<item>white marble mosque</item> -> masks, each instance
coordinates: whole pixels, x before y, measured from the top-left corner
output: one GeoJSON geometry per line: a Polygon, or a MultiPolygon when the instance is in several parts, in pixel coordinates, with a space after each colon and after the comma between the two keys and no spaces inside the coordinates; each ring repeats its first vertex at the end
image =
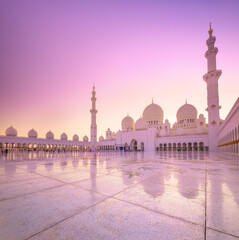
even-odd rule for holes
{"type": "Polygon", "coordinates": [[[28,137],[18,137],[16,129],[12,126],[6,130],[6,136],[0,136],[0,148],[10,150],[25,150],[29,149],[42,150],[65,150],[77,150],[81,151],[90,150],[110,150],[141,151],[174,150],[184,151],[199,150],[208,150],[212,152],[219,150],[239,154],[239,97],[224,121],[221,119],[219,113],[220,107],[219,102],[218,81],[223,71],[217,69],[216,62],[216,56],[219,50],[214,46],[216,39],[210,26],[209,32],[209,37],[206,42],[208,48],[205,54],[207,61],[208,72],[202,77],[207,85],[207,102],[208,122],[203,114],[199,114],[196,107],[186,102],[178,110],[176,114],[177,122],[172,124],[165,118],[163,110],[160,106],[153,102],[144,109],[141,117],[135,122],[133,118],[128,115],[122,120],[121,129],[116,133],[111,131],[110,128],[106,131],[106,137],[100,136],[97,142],[96,105],[96,95],[95,86],[93,86],[92,96],[91,123],[91,135],[90,140],[86,135],[81,142],[76,134],[69,140],[66,133],[62,133],[59,140],[54,138],[54,134],[50,131],[46,133],[46,138],[38,138],[37,130],[31,129],[28,133],[28,137]]]}

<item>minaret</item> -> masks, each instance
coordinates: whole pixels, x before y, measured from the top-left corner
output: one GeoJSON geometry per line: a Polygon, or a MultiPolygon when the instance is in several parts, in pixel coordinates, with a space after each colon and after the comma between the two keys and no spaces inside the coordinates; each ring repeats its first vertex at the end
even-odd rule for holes
{"type": "Polygon", "coordinates": [[[216,65],[216,54],[218,53],[218,49],[214,46],[215,40],[216,42],[216,37],[212,35],[213,31],[211,27],[211,22],[210,24],[210,28],[208,32],[209,33],[209,37],[206,42],[208,49],[205,54],[205,56],[207,59],[207,65],[208,71],[203,77],[204,80],[207,84],[207,100],[208,108],[206,109],[208,112],[208,116],[209,146],[209,150],[212,151],[216,151],[217,149],[217,137],[219,126],[220,119],[219,114],[219,109],[221,108],[219,105],[218,83],[218,80],[221,75],[221,70],[217,70],[216,65]]]}
{"type": "Polygon", "coordinates": [[[96,85],[93,85],[92,98],[91,97],[92,105],[92,109],[90,110],[91,114],[91,143],[94,147],[96,145],[97,141],[97,133],[96,116],[97,112],[96,107],[96,100],[97,100],[95,96],[96,95],[95,86],[96,85]]]}

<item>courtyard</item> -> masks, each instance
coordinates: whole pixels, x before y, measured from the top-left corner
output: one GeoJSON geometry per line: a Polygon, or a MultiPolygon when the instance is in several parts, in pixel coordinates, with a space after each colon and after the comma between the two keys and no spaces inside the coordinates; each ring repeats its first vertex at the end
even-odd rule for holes
{"type": "Polygon", "coordinates": [[[39,151],[41,152],[11,152],[7,154],[0,155],[0,239],[8,240],[27,239],[78,239],[82,240],[87,239],[143,239],[181,239],[234,240],[239,239],[239,158],[232,155],[212,154],[206,151],[160,151],[151,153],[143,152],[77,152],[55,153],[39,151]]]}

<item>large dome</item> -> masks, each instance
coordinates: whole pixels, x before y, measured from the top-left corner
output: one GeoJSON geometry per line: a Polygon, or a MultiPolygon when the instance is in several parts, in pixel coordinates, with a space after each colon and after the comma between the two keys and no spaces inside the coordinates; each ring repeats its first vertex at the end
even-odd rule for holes
{"type": "Polygon", "coordinates": [[[143,119],[147,122],[154,123],[154,121],[159,121],[155,123],[161,122],[161,123],[163,122],[164,114],[162,108],[158,105],[153,103],[149,105],[144,109],[143,114],[143,119]]]}
{"type": "Polygon", "coordinates": [[[187,104],[185,104],[178,109],[176,117],[177,117],[177,121],[179,122],[183,120],[192,119],[197,119],[197,110],[193,105],[189,104],[185,103],[187,104]]]}
{"type": "Polygon", "coordinates": [[[135,126],[135,124],[133,118],[129,116],[127,116],[122,120],[121,124],[122,128],[122,131],[130,131],[134,130],[135,126]]]}
{"type": "Polygon", "coordinates": [[[12,125],[11,127],[7,128],[5,132],[6,136],[17,136],[18,133],[16,129],[15,128],[14,129],[12,125]]]}
{"type": "Polygon", "coordinates": [[[36,130],[32,129],[28,132],[28,137],[31,138],[37,138],[38,134],[36,130]]]}
{"type": "Polygon", "coordinates": [[[54,134],[50,131],[46,133],[46,138],[49,139],[54,139],[54,134]]]}
{"type": "Polygon", "coordinates": [[[67,140],[68,136],[67,137],[66,133],[62,133],[60,137],[62,141],[63,140],[67,140]]]}
{"type": "Polygon", "coordinates": [[[148,129],[148,125],[146,121],[142,118],[141,118],[137,120],[135,124],[135,130],[138,130],[136,131],[140,130],[144,130],[148,129]]]}
{"type": "Polygon", "coordinates": [[[104,141],[104,137],[102,136],[100,136],[99,139],[99,141],[104,141]]]}
{"type": "Polygon", "coordinates": [[[77,134],[76,133],[73,137],[73,141],[79,141],[79,138],[77,134]]]}

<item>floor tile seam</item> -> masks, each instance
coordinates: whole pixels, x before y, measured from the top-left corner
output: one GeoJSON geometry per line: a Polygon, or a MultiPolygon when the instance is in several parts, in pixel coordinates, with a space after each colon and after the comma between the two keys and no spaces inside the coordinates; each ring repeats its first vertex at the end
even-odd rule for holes
{"type": "MultiPolygon", "coordinates": [[[[17,168],[25,171],[31,173],[38,173],[41,174],[39,172],[35,171],[33,171],[27,170],[23,168],[17,167],[17,168]]],[[[76,171],[73,170],[72,172],[68,172],[71,173],[79,171],[82,172],[87,172],[88,173],[92,171],[88,170],[80,170],[80,169],[76,171]]],[[[100,173],[98,174],[105,175],[112,175],[109,173],[100,173]]],[[[122,170],[119,170],[114,173],[121,171],[122,170]]],[[[60,173],[63,174],[68,174],[66,173],[60,173]]]]}
{"type": "Polygon", "coordinates": [[[56,186],[48,188],[41,189],[33,192],[23,194],[15,196],[15,197],[8,198],[0,200],[0,203],[4,201],[11,200],[22,197],[31,195],[35,194],[39,192],[42,192],[50,190],[61,187],[69,184],[65,183],[57,186],[56,186]]]}
{"type": "MultiPolygon", "coordinates": [[[[173,187],[178,187],[170,184],[168,184],[159,182],[157,183],[156,184],[165,185],[173,187]]],[[[195,190],[202,192],[206,191],[205,190],[197,189],[189,187],[187,188],[195,190]]],[[[149,178],[157,176],[157,174],[153,175],[150,177],[149,178]]],[[[153,183],[151,184],[155,184],[156,183],[153,183]]],[[[148,179],[147,178],[147,180],[148,180],[148,179]]]]}
{"type": "MultiPolygon", "coordinates": [[[[112,195],[110,196],[113,197],[125,191],[126,191],[131,188],[135,187],[135,186],[140,184],[145,181],[146,181],[151,177],[149,177],[145,179],[130,186],[126,188],[121,191],[119,191],[119,192],[112,195]]],[[[199,201],[194,202],[200,204],[202,203],[199,201]]],[[[181,197],[175,197],[173,198],[177,198],[181,199],[181,197]]],[[[163,185],[162,183],[161,185],[163,185]]],[[[204,200],[205,202],[205,199],[204,200]]]]}
{"type": "Polygon", "coordinates": [[[238,196],[239,198],[239,191],[238,194],[234,195],[231,194],[221,193],[211,191],[207,191],[208,194],[223,195],[221,196],[233,197],[238,196]]]}
{"type": "Polygon", "coordinates": [[[131,205],[145,209],[158,214],[169,217],[170,218],[176,219],[181,221],[187,223],[194,225],[199,226],[203,228],[204,228],[204,225],[198,223],[192,222],[186,219],[179,217],[175,216],[162,212],[152,209],[146,207],[138,204],[121,199],[114,196],[114,197],[111,198],[117,200],[130,204],[131,205]]]}
{"type": "MultiPolygon", "coordinates": [[[[75,171],[71,172],[63,173],[58,173],[54,175],[45,175],[43,176],[53,177],[61,176],[64,175],[62,176],[69,174],[74,174],[79,173],[79,171],[75,172],[75,171]]],[[[80,171],[80,172],[84,173],[82,172],[87,173],[91,173],[87,171],[80,171]]],[[[43,173],[36,172],[36,174],[42,175],[43,173]]],[[[100,173],[98,174],[103,175],[104,175],[106,174],[100,173]]]]}
{"type": "MultiPolygon", "coordinates": [[[[53,178],[51,179],[56,180],[57,180],[61,182],[63,182],[69,184],[74,184],[80,182],[86,181],[91,179],[91,177],[89,177],[78,181],[70,182],[66,182],[53,178]]],[[[108,174],[100,174],[102,175],[95,177],[98,178],[102,178],[100,177],[108,176],[108,174]]]]}
{"type": "MultiPolygon", "coordinates": [[[[144,181],[140,181],[140,182],[134,184],[124,189],[123,190],[116,193],[112,195],[107,195],[97,191],[93,191],[94,192],[95,192],[102,195],[113,198],[114,196],[119,194],[129,189],[130,188],[135,186],[141,183],[142,182],[144,181]]],[[[69,183],[76,187],[80,187],[78,188],[86,190],[93,192],[92,191],[92,190],[84,188],[80,186],[74,185],[76,183],[78,183],[78,182],[74,182],[74,183],[69,183]]],[[[86,181],[84,180],[80,180],[79,182],[83,181],[86,181]]],[[[87,179],[88,180],[91,178],[87,179]]]]}
{"type": "Polygon", "coordinates": [[[85,190],[85,191],[98,194],[104,196],[108,198],[112,198],[112,196],[111,195],[107,195],[100,192],[91,190],[80,186],[74,185],[74,183],[70,183],[67,185],[72,185],[72,186],[81,190],[85,190]]]}
{"type": "Polygon", "coordinates": [[[37,176],[35,177],[24,179],[20,180],[22,179],[17,179],[13,181],[11,181],[0,183],[0,187],[1,186],[5,184],[9,184],[13,183],[20,182],[20,183],[25,181],[37,179],[41,179],[39,178],[41,177],[37,176]]]}
{"type": "Polygon", "coordinates": [[[225,234],[239,239],[239,235],[237,235],[237,236],[230,233],[229,233],[222,231],[219,230],[214,228],[208,227],[205,228],[215,231],[219,233],[225,234]]]}
{"type": "Polygon", "coordinates": [[[58,179],[53,178],[49,176],[43,175],[35,172],[34,174],[39,175],[39,176],[47,178],[53,180],[66,184],[67,183],[58,179]]]}
{"type": "Polygon", "coordinates": [[[207,184],[208,178],[207,180],[208,172],[208,167],[207,163],[208,164],[206,160],[205,162],[205,168],[204,166],[205,170],[205,207],[204,205],[205,209],[204,211],[205,213],[205,221],[204,226],[205,224],[204,229],[204,240],[208,239],[207,238],[207,184]]]}
{"type": "Polygon", "coordinates": [[[48,230],[49,229],[70,219],[76,217],[74,216],[80,215],[91,208],[96,206],[96,205],[100,204],[109,199],[111,198],[109,197],[108,197],[104,199],[103,200],[91,205],[88,207],[76,213],[71,215],[72,216],[68,216],[67,218],[62,219],[62,220],[57,222],[46,228],[34,234],[29,237],[25,238],[25,240],[31,239],[33,237],[43,232],[48,230]]]}
{"type": "Polygon", "coordinates": [[[25,163],[23,162],[28,163],[29,161],[34,162],[40,161],[44,161],[47,160],[45,161],[49,160],[46,158],[44,159],[31,159],[25,160],[27,159],[21,160],[11,160],[3,162],[6,164],[11,164],[11,165],[15,163],[25,163]]]}

